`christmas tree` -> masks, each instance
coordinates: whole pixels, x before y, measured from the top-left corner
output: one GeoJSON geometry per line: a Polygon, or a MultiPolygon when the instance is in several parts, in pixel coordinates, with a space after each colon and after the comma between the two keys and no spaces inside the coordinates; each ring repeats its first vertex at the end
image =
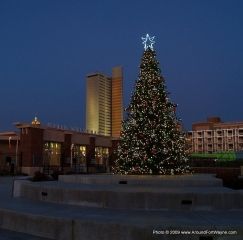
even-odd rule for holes
{"type": "Polygon", "coordinates": [[[181,174],[191,172],[187,162],[188,160],[185,151],[185,140],[184,135],[179,128],[180,124],[175,112],[176,105],[172,103],[168,97],[168,93],[166,89],[165,81],[161,74],[158,61],[156,59],[156,53],[153,49],[154,39],[147,34],[143,39],[144,49],[140,67],[140,73],[136,83],[134,92],[132,95],[130,105],[126,110],[127,116],[123,122],[121,136],[117,151],[117,158],[113,169],[114,173],[125,174],[181,174]]]}

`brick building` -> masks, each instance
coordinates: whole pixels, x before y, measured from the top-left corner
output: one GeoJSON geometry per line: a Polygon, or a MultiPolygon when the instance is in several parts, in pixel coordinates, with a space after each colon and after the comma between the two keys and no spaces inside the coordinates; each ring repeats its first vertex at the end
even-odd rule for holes
{"type": "Polygon", "coordinates": [[[187,133],[187,140],[189,148],[191,153],[208,153],[223,152],[232,151],[236,152],[243,151],[243,122],[222,122],[219,117],[209,117],[206,122],[192,123],[192,131],[187,133]]]}
{"type": "Polygon", "coordinates": [[[0,133],[0,170],[1,172],[6,171],[8,172],[11,171],[11,168],[16,161],[18,161],[18,149],[19,137],[17,133],[15,132],[4,132],[0,133]]]}
{"type": "Polygon", "coordinates": [[[7,160],[17,165],[18,171],[31,175],[36,171],[55,170],[85,172],[95,172],[100,171],[104,172],[109,171],[109,162],[112,149],[112,140],[110,136],[104,136],[82,132],[41,125],[36,117],[35,119],[31,124],[25,123],[16,123],[15,126],[19,129],[19,133],[4,133],[0,134],[0,166],[6,164],[7,160]]]}

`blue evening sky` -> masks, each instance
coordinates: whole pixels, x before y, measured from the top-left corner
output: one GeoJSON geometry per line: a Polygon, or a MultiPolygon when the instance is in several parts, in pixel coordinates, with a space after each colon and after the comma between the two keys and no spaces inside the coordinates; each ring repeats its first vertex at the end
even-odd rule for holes
{"type": "Polygon", "coordinates": [[[124,101],[126,106],[129,102],[131,93],[139,72],[139,66],[143,50],[141,37],[148,33],[157,37],[155,47],[162,72],[173,101],[178,104],[178,115],[182,120],[185,127],[190,130],[192,122],[204,120],[208,116],[219,116],[225,121],[238,121],[243,120],[242,94],[243,88],[243,0],[237,0],[125,0],[0,0],[0,131],[13,129],[12,122],[30,122],[36,114],[43,123],[51,123],[81,128],[85,127],[85,75],[96,70],[110,75],[112,66],[120,65],[124,66],[124,101]]]}

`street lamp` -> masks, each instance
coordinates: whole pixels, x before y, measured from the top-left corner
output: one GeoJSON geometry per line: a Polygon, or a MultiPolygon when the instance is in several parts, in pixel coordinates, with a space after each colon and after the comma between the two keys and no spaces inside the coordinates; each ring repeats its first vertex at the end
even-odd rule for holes
{"type": "Polygon", "coordinates": [[[73,152],[74,144],[71,144],[71,159],[70,164],[72,170],[73,164],[73,152]]]}
{"type": "Polygon", "coordinates": [[[16,149],[16,173],[18,170],[18,149],[19,141],[18,143],[18,138],[17,136],[16,149]]]}

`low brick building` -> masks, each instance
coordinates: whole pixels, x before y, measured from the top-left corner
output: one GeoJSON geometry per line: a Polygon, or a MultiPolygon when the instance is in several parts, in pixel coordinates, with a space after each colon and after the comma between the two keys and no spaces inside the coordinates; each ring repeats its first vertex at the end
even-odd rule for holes
{"type": "Polygon", "coordinates": [[[51,171],[58,170],[66,172],[71,171],[90,173],[91,172],[109,172],[110,164],[109,164],[112,147],[112,138],[109,136],[103,136],[90,133],[64,129],[59,127],[54,127],[41,125],[36,117],[31,124],[27,123],[16,123],[15,125],[18,130],[18,133],[3,133],[0,136],[0,165],[6,165],[7,160],[14,164],[16,169],[20,172],[32,175],[36,171],[51,171]]]}

